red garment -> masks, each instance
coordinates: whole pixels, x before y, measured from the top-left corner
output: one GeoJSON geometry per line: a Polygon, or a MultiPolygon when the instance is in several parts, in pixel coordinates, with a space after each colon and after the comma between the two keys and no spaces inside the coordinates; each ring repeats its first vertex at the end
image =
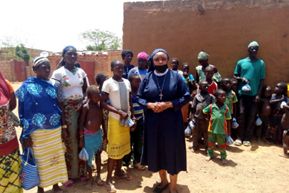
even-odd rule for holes
{"type": "Polygon", "coordinates": [[[215,83],[214,80],[211,84],[210,86],[209,84],[208,92],[213,95],[214,95],[214,91],[218,89],[217,83],[215,83]]]}
{"type": "Polygon", "coordinates": [[[0,73],[0,106],[7,104],[10,98],[10,91],[7,83],[1,72],[0,73]]]}

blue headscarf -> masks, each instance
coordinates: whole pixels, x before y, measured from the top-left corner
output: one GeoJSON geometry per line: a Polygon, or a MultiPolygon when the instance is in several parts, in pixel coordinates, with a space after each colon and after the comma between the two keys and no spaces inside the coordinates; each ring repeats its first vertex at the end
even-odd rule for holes
{"type": "Polygon", "coordinates": [[[169,56],[166,50],[165,50],[161,48],[157,48],[159,49],[155,49],[151,55],[149,59],[150,60],[150,64],[148,72],[156,70],[155,69],[153,61],[153,58],[156,53],[161,52],[165,53],[167,55],[167,59],[169,60],[169,56]]]}
{"type": "Polygon", "coordinates": [[[64,56],[66,52],[70,49],[75,49],[75,50],[77,49],[73,46],[69,45],[70,46],[67,46],[63,49],[62,54],[62,58],[59,63],[56,69],[57,69],[65,65],[64,56]]]}

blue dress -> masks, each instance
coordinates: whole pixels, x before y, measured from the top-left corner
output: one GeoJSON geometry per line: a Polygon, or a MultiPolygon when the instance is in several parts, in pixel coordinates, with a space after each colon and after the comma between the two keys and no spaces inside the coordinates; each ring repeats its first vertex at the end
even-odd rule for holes
{"type": "Polygon", "coordinates": [[[166,170],[169,174],[173,175],[177,174],[181,171],[186,171],[186,154],[185,139],[183,127],[183,119],[181,111],[181,108],[190,101],[190,95],[186,85],[181,76],[176,72],[169,70],[165,76],[156,76],[153,72],[149,72],[143,79],[139,88],[137,96],[138,102],[144,110],[145,118],[144,143],[141,161],[141,165],[148,165],[148,169],[151,171],[156,172],[160,170],[166,170]],[[152,109],[147,109],[148,102],[160,102],[158,101],[171,101],[173,105],[173,108],[169,108],[160,113],[154,113],[152,109]],[[164,88],[162,92],[163,96],[161,100],[159,95],[160,93],[156,79],[157,79],[161,89],[165,78],[164,88]]]}

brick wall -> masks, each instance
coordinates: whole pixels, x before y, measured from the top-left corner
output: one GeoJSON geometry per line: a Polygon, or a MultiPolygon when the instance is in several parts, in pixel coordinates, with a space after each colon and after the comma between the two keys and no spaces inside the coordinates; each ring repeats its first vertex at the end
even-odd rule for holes
{"type": "MultiPolygon", "coordinates": [[[[123,45],[123,49],[131,49],[135,55],[141,51],[145,51],[150,54],[156,48],[162,47],[168,51],[170,57],[179,57],[180,63],[187,62],[191,65],[190,71],[195,77],[195,68],[198,64],[197,55],[201,50],[205,50],[210,56],[209,62],[215,64],[223,77],[232,77],[237,61],[247,56],[247,47],[250,42],[254,40],[258,41],[260,45],[258,56],[265,61],[266,67],[266,84],[274,85],[280,81],[289,82],[288,54],[289,50],[289,0],[278,1],[274,0],[193,0],[188,1],[170,1],[146,2],[124,3],[123,45]]],[[[133,57],[133,64],[136,64],[136,57],[133,57]]]]}
{"type": "Polygon", "coordinates": [[[4,61],[0,61],[0,68],[1,72],[5,79],[9,80],[10,81],[14,81],[14,76],[13,78],[14,72],[13,60],[6,60],[4,61]]]}

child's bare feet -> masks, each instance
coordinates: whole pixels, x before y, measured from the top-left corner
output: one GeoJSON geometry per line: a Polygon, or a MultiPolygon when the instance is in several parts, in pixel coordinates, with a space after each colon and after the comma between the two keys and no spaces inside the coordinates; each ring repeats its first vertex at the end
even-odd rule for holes
{"type": "Polygon", "coordinates": [[[92,179],[89,179],[87,183],[84,187],[89,190],[91,190],[92,189],[93,181],[92,179]]]}
{"type": "Polygon", "coordinates": [[[99,175],[98,175],[96,179],[96,182],[98,186],[103,186],[104,184],[104,183],[101,179],[99,175]]]}
{"type": "Polygon", "coordinates": [[[229,162],[225,159],[221,159],[221,162],[223,165],[228,163],[229,162]]]}
{"type": "Polygon", "coordinates": [[[210,161],[212,158],[213,157],[207,156],[206,159],[206,161],[210,161]]]}
{"type": "Polygon", "coordinates": [[[286,154],[282,153],[284,154],[279,154],[280,157],[289,158],[289,154],[288,153],[286,154]]]}

